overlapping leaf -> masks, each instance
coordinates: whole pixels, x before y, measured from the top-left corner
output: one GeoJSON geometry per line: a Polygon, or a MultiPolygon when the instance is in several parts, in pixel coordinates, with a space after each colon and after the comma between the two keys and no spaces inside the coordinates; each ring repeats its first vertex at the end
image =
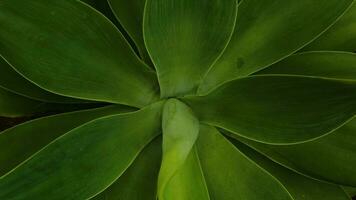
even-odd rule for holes
{"type": "Polygon", "coordinates": [[[356,186],[356,170],[354,166],[356,165],[356,137],[355,133],[356,129],[356,121],[354,118],[353,120],[332,133],[317,140],[301,144],[281,146],[273,145],[268,145],[247,140],[240,138],[238,139],[279,163],[289,168],[306,175],[319,179],[343,185],[356,186]]]}
{"type": "Polygon", "coordinates": [[[146,63],[150,63],[151,61],[145,46],[143,36],[143,27],[144,9],[146,0],[136,0],[132,1],[118,0],[108,0],[109,3],[117,18],[125,29],[126,29],[128,33],[133,39],[139,50],[141,56],[146,63]]]}
{"type": "Polygon", "coordinates": [[[119,106],[109,106],[107,107],[62,114],[40,118],[17,126],[0,133],[0,177],[12,169],[35,153],[58,137],[82,124],[100,117],[102,116],[115,114],[132,110],[131,108],[119,106]]]}
{"type": "Polygon", "coordinates": [[[330,0],[322,3],[318,0],[300,0],[296,1],[276,0],[267,1],[265,0],[244,0],[239,7],[239,10],[235,32],[227,48],[222,56],[213,67],[205,79],[199,90],[200,94],[204,94],[224,82],[235,78],[248,75],[264,68],[291,54],[304,46],[314,39],[336,21],[347,9],[353,1],[351,0],[330,0]]]}
{"type": "Polygon", "coordinates": [[[282,61],[256,73],[257,74],[287,74],[308,76],[325,77],[327,78],[342,79],[356,80],[356,53],[339,52],[321,51],[319,52],[307,52],[296,54],[287,58],[282,61]]]}
{"type": "Polygon", "coordinates": [[[206,72],[223,51],[229,41],[234,28],[235,21],[237,10],[237,0],[193,0],[182,0],[178,1],[174,0],[147,0],[146,4],[144,20],[144,38],[148,51],[157,70],[161,91],[161,96],[166,97],[179,96],[188,93],[195,93],[198,85],[206,72]]]}
{"type": "Polygon", "coordinates": [[[198,153],[205,178],[211,199],[227,199],[231,200],[250,199],[262,199],[285,200],[291,200],[293,199],[281,183],[270,174],[261,168],[243,154],[237,149],[214,128],[210,127],[202,126],[201,132],[197,144],[198,153]]]}
{"type": "Polygon", "coordinates": [[[161,160],[161,144],[162,140],[159,138],[157,138],[146,147],[140,154],[132,164],[118,180],[103,192],[91,200],[120,200],[124,199],[131,200],[156,200],[157,180],[159,168],[161,160]]]}
{"type": "Polygon", "coordinates": [[[356,52],[356,3],[353,3],[352,7],[328,30],[324,33],[320,37],[304,48],[300,51],[323,50],[346,51],[352,52],[356,52]]]}
{"type": "Polygon", "coordinates": [[[311,77],[297,76],[290,76],[265,75],[263,76],[254,76],[238,79],[227,83],[205,96],[191,97],[187,97],[183,99],[197,114],[202,121],[231,131],[236,134],[255,140],[270,143],[297,143],[317,138],[331,132],[342,125],[355,115],[356,111],[356,82],[311,77]]]}
{"type": "Polygon", "coordinates": [[[0,116],[13,117],[25,116],[43,111],[43,106],[45,106],[43,102],[33,100],[16,94],[4,89],[0,87],[0,116]]]}
{"type": "Polygon", "coordinates": [[[78,1],[56,1],[49,3],[45,0],[24,1],[20,0],[2,0],[0,10],[0,23],[2,27],[0,31],[0,53],[13,67],[27,78],[44,88],[50,91],[63,95],[85,99],[119,103],[133,106],[142,107],[157,98],[157,88],[154,74],[139,60],[121,34],[109,20],[86,5],[78,1]]]}
{"type": "Polygon", "coordinates": [[[0,86],[6,88],[6,89],[18,94],[21,95],[40,101],[60,103],[71,103],[78,102],[80,101],[70,98],[68,98],[51,93],[40,88],[29,81],[27,80],[14,70],[5,60],[0,57],[0,86]]]}
{"type": "Polygon", "coordinates": [[[158,197],[163,200],[176,199],[207,199],[207,193],[204,189],[205,185],[202,177],[199,173],[199,165],[193,148],[199,132],[199,122],[188,107],[183,103],[175,99],[169,99],[164,106],[162,126],[163,136],[163,154],[162,163],[159,175],[158,184],[158,197]],[[194,186],[189,186],[191,184],[194,186]]]}
{"type": "Polygon", "coordinates": [[[323,182],[308,178],[285,168],[273,162],[245,145],[237,141],[233,141],[237,148],[240,150],[251,159],[260,166],[269,172],[281,182],[295,200],[303,199],[318,200],[348,200],[350,199],[343,189],[339,186],[332,184],[325,183],[323,182]]]}
{"type": "Polygon", "coordinates": [[[87,199],[95,195],[103,190],[113,183],[129,166],[144,147],[160,133],[160,127],[162,103],[159,102],[141,110],[133,113],[109,116],[92,121],[71,131],[57,139],[10,173],[0,179],[0,199],[49,199],[53,200],[72,199],[87,199]]]}

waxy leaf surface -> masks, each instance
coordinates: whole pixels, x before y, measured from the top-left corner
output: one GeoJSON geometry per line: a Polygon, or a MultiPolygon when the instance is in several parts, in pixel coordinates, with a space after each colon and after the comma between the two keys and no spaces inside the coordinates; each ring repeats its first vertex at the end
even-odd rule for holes
{"type": "Polygon", "coordinates": [[[341,51],[356,52],[356,3],[354,2],[353,4],[341,18],[328,30],[324,33],[318,38],[310,44],[301,50],[302,51],[328,50],[341,51]]]}
{"type": "Polygon", "coordinates": [[[27,80],[13,69],[5,60],[0,57],[0,86],[5,88],[10,91],[20,95],[25,96],[32,99],[45,102],[64,103],[70,103],[79,102],[78,100],[57,95],[49,92],[39,87],[27,80]]]}
{"type": "Polygon", "coordinates": [[[205,96],[189,97],[182,98],[194,111],[198,116],[200,120],[209,124],[220,127],[242,136],[258,141],[275,144],[298,143],[314,139],[329,133],[341,126],[355,115],[356,111],[356,81],[349,81],[299,76],[289,76],[264,75],[262,76],[253,76],[234,80],[227,83],[205,96]]]}
{"type": "Polygon", "coordinates": [[[161,96],[166,97],[180,96],[189,93],[195,93],[198,85],[201,82],[202,78],[214,62],[219,57],[229,41],[234,28],[237,10],[237,0],[178,0],[147,0],[145,9],[144,24],[144,39],[149,53],[156,68],[161,89],[161,96]]]}
{"type": "Polygon", "coordinates": [[[20,0],[2,0],[0,7],[0,23],[2,27],[0,31],[0,54],[18,71],[27,78],[49,91],[67,96],[91,100],[119,103],[132,106],[141,107],[151,102],[157,98],[157,88],[154,74],[140,61],[122,35],[112,23],[101,14],[85,4],[78,1],[54,1],[50,3],[45,0],[24,1],[20,0]]]}
{"type": "Polygon", "coordinates": [[[0,199],[31,199],[56,200],[71,199],[75,200],[80,199],[87,199],[96,195],[111,185],[115,180],[119,178],[130,165],[142,149],[160,133],[160,128],[162,104],[160,102],[136,112],[116,115],[104,117],[90,122],[71,131],[60,137],[37,153],[24,163],[16,168],[10,173],[0,179],[0,199]]]}
{"type": "Polygon", "coordinates": [[[329,78],[338,79],[343,79],[356,80],[356,53],[340,52],[323,51],[315,52],[309,52],[299,53],[289,57],[267,68],[256,73],[257,74],[284,74],[297,75],[312,76],[329,78]]]}
{"type": "Polygon", "coordinates": [[[356,128],[356,121],[355,119],[328,135],[314,141],[295,145],[268,145],[247,140],[240,138],[238,139],[279,163],[291,169],[303,174],[322,180],[324,180],[342,185],[356,186],[356,134],[355,136],[356,128]]]}
{"type": "Polygon", "coordinates": [[[132,164],[119,179],[108,188],[91,200],[143,200],[141,199],[150,200],[156,200],[157,183],[157,179],[160,165],[161,161],[161,155],[162,151],[161,146],[162,141],[161,138],[157,138],[148,145],[145,148],[138,156],[132,164]]]}
{"type": "Polygon", "coordinates": [[[240,3],[236,26],[234,34],[229,44],[224,53],[209,72],[199,90],[200,94],[204,94],[224,82],[235,78],[249,75],[266,67],[290,55],[309,43],[334,23],[347,9],[353,1],[351,0],[329,0],[321,3],[320,0],[300,0],[296,1],[282,0],[245,0],[240,3]]]}
{"type": "Polygon", "coordinates": [[[343,189],[339,186],[335,185],[308,178],[295,172],[288,169],[272,161],[265,157],[243,144],[237,141],[233,141],[234,145],[257,164],[266,170],[279,180],[292,196],[294,200],[310,199],[311,200],[348,200],[350,199],[343,189]]]}
{"type": "Polygon", "coordinates": [[[109,106],[107,107],[87,110],[68,113],[50,116],[37,119],[24,123],[7,130],[0,132],[0,177],[12,169],[58,137],[71,130],[87,122],[106,115],[111,115],[131,111],[131,108],[119,106],[109,106]]]}
{"type": "Polygon", "coordinates": [[[118,20],[120,23],[132,38],[138,48],[140,54],[142,58],[146,63],[151,63],[150,58],[145,46],[143,36],[143,27],[144,9],[146,0],[134,0],[130,1],[122,0],[108,0],[109,3],[118,20]]]}
{"type": "Polygon", "coordinates": [[[202,126],[197,145],[197,149],[203,171],[211,199],[218,200],[223,199],[236,200],[247,199],[245,200],[256,199],[267,199],[265,198],[276,200],[293,200],[293,199],[281,183],[266,171],[261,168],[237,149],[221,134],[214,127],[202,126]]]}
{"type": "MultiPolygon", "coordinates": [[[[199,122],[192,112],[190,108],[183,103],[176,99],[169,99],[165,104],[163,112],[162,130],[163,132],[163,154],[162,163],[159,175],[158,184],[158,197],[163,200],[164,199],[178,198],[177,194],[181,193],[182,197],[191,195],[193,194],[188,193],[186,184],[194,181],[197,183],[195,176],[189,176],[195,174],[190,171],[198,169],[195,160],[193,148],[199,132],[199,122]]],[[[198,194],[197,198],[205,195],[203,194],[198,194]]],[[[194,192],[200,192],[201,190],[196,191],[192,190],[194,192]]],[[[197,180],[201,181],[201,179],[197,180]]]]}

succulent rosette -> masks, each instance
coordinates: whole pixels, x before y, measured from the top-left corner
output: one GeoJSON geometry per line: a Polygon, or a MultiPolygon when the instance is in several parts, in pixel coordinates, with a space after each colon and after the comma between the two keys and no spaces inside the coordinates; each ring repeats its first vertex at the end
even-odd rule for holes
{"type": "Polygon", "coordinates": [[[71,0],[0,0],[0,121],[23,119],[24,122],[0,132],[0,200],[7,200],[207,200],[347,200],[355,193],[356,181],[356,122],[353,118],[356,112],[356,48],[356,4],[351,0],[241,0],[87,0],[83,1],[71,0]]]}

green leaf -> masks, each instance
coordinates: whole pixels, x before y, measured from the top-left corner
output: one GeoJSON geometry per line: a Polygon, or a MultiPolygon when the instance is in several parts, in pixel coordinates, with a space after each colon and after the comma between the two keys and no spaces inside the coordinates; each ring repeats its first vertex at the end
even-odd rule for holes
{"type": "Polygon", "coordinates": [[[55,93],[67,96],[85,99],[117,103],[138,107],[142,107],[157,98],[155,75],[140,61],[122,35],[110,21],[101,14],[79,1],[55,1],[50,3],[46,0],[23,1],[19,0],[2,0],[0,8],[0,23],[2,27],[0,31],[0,54],[20,73],[43,88],[55,93]]]}
{"type": "Polygon", "coordinates": [[[321,3],[320,0],[300,0],[296,1],[288,0],[273,0],[269,1],[253,0],[245,0],[240,4],[235,32],[227,48],[224,53],[205,78],[203,83],[199,89],[199,94],[204,94],[226,81],[239,77],[247,76],[268,66],[290,55],[307,44],[314,39],[336,21],[345,11],[353,1],[351,0],[329,0],[321,3]]]}
{"type": "Polygon", "coordinates": [[[310,44],[305,47],[300,51],[323,50],[328,50],[343,51],[356,52],[356,3],[354,3],[343,16],[328,30],[317,39],[310,44]]]}
{"type": "MultiPolygon", "coordinates": [[[[91,6],[104,15],[109,19],[110,19],[112,23],[113,23],[117,26],[119,26],[118,22],[109,5],[107,0],[80,0],[80,1],[85,3],[91,6]]],[[[118,27],[119,29],[121,28],[119,27],[118,27]]]]}
{"type": "Polygon", "coordinates": [[[109,106],[107,107],[87,110],[50,116],[41,118],[24,123],[4,131],[0,133],[0,177],[27,159],[32,155],[44,147],[52,141],[67,132],[87,122],[103,116],[108,115],[131,111],[132,109],[128,107],[116,106],[109,106]]]}
{"type": "Polygon", "coordinates": [[[161,89],[161,96],[165,97],[180,96],[189,93],[195,93],[197,88],[201,81],[203,76],[221,54],[229,41],[234,28],[237,10],[237,0],[182,0],[178,1],[174,0],[147,0],[145,9],[144,22],[144,39],[149,53],[156,68],[161,89]]]}
{"type": "Polygon", "coordinates": [[[87,199],[94,196],[104,190],[123,174],[139,153],[145,146],[160,133],[162,103],[157,103],[142,110],[132,113],[104,117],[90,122],[71,131],[60,137],[37,153],[24,163],[16,168],[10,173],[0,179],[0,199],[36,199],[51,200],[74,199],[87,199]]]}
{"type": "Polygon", "coordinates": [[[108,0],[109,3],[118,20],[133,39],[138,49],[143,60],[147,63],[151,63],[150,58],[145,46],[143,36],[143,16],[145,4],[146,0],[134,0],[130,1],[122,0],[108,0]]]}
{"type": "Polygon", "coordinates": [[[266,75],[262,76],[253,76],[234,80],[223,85],[216,90],[205,96],[191,97],[187,97],[183,99],[195,112],[198,116],[200,120],[211,125],[217,126],[253,140],[276,144],[295,143],[308,141],[327,134],[331,132],[342,125],[355,115],[356,111],[356,82],[298,76],[287,76],[266,75]]]}
{"type": "Polygon", "coordinates": [[[345,186],[342,188],[346,191],[345,192],[349,194],[349,196],[354,197],[352,196],[356,196],[356,188],[354,187],[349,187],[345,186]]]}
{"type": "Polygon", "coordinates": [[[161,143],[162,141],[159,137],[152,142],[143,150],[132,164],[118,180],[103,192],[91,200],[143,200],[141,199],[150,200],[156,200],[157,180],[161,159],[161,143]]]}
{"type": "Polygon", "coordinates": [[[290,195],[280,182],[245,156],[237,149],[214,128],[206,126],[201,126],[201,132],[197,144],[198,153],[205,178],[209,191],[211,199],[218,200],[243,200],[262,199],[285,200],[293,200],[290,195]]]}
{"type": "Polygon", "coordinates": [[[34,84],[27,80],[13,69],[4,59],[3,60],[0,55],[0,87],[6,88],[8,90],[15,93],[35,100],[47,102],[60,103],[70,103],[81,102],[78,100],[61,96],[54,94],[42,89],[34,84]]]}
{"type": "Polygon", "coordinates": [[[197,200],[195,199],[204,200],[210,200],[209,194],[201,168],[199,158],[194,147],[187,158],[185,162],[181,167],[175,174],[171,179],[167,185],[164,195],[161,199],[172,200],[197,200]]]}
{"type": "Polygon", "coordinates": [[[356,187],[356,137],[355,133],[356,129],[356,119],[354,119],[332,133],[317,140],[305,143],[294,145],[270,145],[259,143],[244,139],[233,134],[232,136],[252,147],[273,160],[293,170],[303,174],[320,180],[324,180],[342,185],[347,185],[356,187]]]}
{"type": "Polygon", "coordinates": [[[126,31],[118,21],[115,15],[112,10],[111,6],[109,4],[108,0],[80,0],[85,3],[86,3],[94,8],[103,14],[109,19],[110,19],[112,23],[114,23],[119,30],[123,35],[125,38],[129,43],[137,55],[139,55],[136,45],[126,31]]]}
{"type": "Polygon", "coordinates": [[[42,102],[33,100],[16,94],[4,89],[0,87],[0,116],[11,117],[15,117],[26,116],[43,111],[44,103],[42,102]]]}
{"type": "Polygon", "coordinates": [[[313,76],[330,78],[341,79],[345,79],[356,80],[356,53],[340,52],[335,52],[321,51],[319,52],[309,52],[299,53],[291,56],[287,58],[282,61],[256,73],[257,74],[287,74],[298,75],[313,76]]]}
{"type": "Polygon", "coordinates": [[[319,181],[305,177],[279,165],[279,164],[273,162],[240,142],[236,141],[232,141],[236,147],[261,167],[265,169],[281,182],[295,200],[303,199],[318,200],[348,200],[350,199],[343,189],[339,186],[332,184],[330,184],[319,181]]]}
{"type": "Polygon", "coordinates": [[[197,170],[197,166],[194,160],[194,154],[191,153],[199,132],[199,122],[192,112],[190,108],[178,100],[174,99],[169,99],[165,104],[163,111],[162,129],[163,131],[163,155],[161,167],[158,180],[158,196],[161,200],[165,199],[178,198],[177,194],[184,196],[194,195],[186,192],[195,192],[197,196],[200,197],[204,196],[204,193],[200,194],[196,193],[204,192],[200,190],[186,190],[190,187],[183,186],[193,181],[199,183],[199,186],[202,186],[201,179],[197,180],[195,176],[189,176],[193,173],[189,170],[197,170]]]}

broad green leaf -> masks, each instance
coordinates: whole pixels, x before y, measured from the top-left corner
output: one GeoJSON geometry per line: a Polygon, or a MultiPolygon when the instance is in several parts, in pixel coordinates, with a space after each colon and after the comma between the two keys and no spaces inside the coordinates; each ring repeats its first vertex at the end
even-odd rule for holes
{"type": "Polygon", "coordinates": [[[0,133],[0,177],[12,169],[35,153],[60,136],[69,131],[87,122],[106,115],[110,115],[129,111],[133,109],[128,107],[116,106],[108,106],[108,107],[93,109],[62,114],[45,117],[33,120],[4,131],[0,133]]]}
{"type": "Polygon", "coordinates": [[[90,122],[75,129],[60,137],[37,153],[24,163],[16,168],[8,174],[0,179],[0,199],[10,199],[14,200],[21,199],[61,200],[66,199],[87,199],[94,196],[104,190],[123,174],[139,153],[145,146],[160,133],[162,103],[160,102],[133,113],[122,114],[104,117],[90,122]]]}
{"type": "Polygon", "coordinates": [[[139,55],[136,45],[126,31],[118,21],[110,6],[108,1],[106,0],[80,0],[85,3],[86,3],[94,8],[103,14],[109,19],[110,19],[112,23],[114,23],[119,30],[123,35],[125,38],[129,43],[137,55],[139,55]]]}
{"type": "Polygon", "coordinates": [[[319,52],[309,52],[299,53],[291,56],[287,58],[282,61],[256,73],[257,74],[286,74],[299,75],[314,76],[330,78],[341,79],[345,79],[356,80],[356,53],[338,52],[333,52],[321,51],[319,52]]]}
{"type": "Polygon", "coordinates": [[[35,113],[42,112],[45,104],[42,102],[33,100],[16,94],[4,89],[0,87],[0,116],[11,117],[27,116],[35,113]]]}
{"type": "Polygon", "coordinates": [[[266,171],[261,168],[243,154],[237,149],[222,135],[213,127],[201,126],[201,131],[197,143],[197,147],[198,153],[205,178],[209,191],[211,199],[216,200],[257,200],[261,199],[282,200],[293,200],[293,199],[281,183],[266,171]]]}
{"type": "Polygon", "coordinates": [[[117,27],[119,24],[117,22],[116,18],[111,9],[107,1],[108,0],[80,0],[80,1],[85,3],[91,6],[104,15],[109,19],[110,19],[112,23],[114,23],[117,27]]]}
{"type": "Polygon", "coordinates": [[[348,187],[346,186],[342,188],[346,191],[344,192],[346,192],[350,195],[348,196],[354,197],[352,196],[356,196],[356,188],[354,187],[348,187]]]}
{"type": "Polygon", "coordinates": [[[321,3],[320,0],[300,0],[296,1],[288,0],[245,0],[240,3],[235,32],[225,52],[208,73],[199,89],[199,94],[205,94],[222,83],[228,80],[249,75],[266,67],[290,55],[307,44],[314,39],[331,25],[343,14],[353,1],[351,0],[329,0],[321,3]]]}
{"type": "Polygon", "coordinates": [[[178,0],[147,0],[145,9],[144,24],[144,39],[149,53],[156,68],[161,89],[161,96],[165,97],[180,96],[188,93],[192,94],[196,92],[197,87],[200,83],[205,73],[221,54],[229,41],[234,28],[237,10],[237,0],[178,0]]]}
{"type": "Polygon", "coordinates": [[[295,200],[301,200],[305,199],[312,200],[348,200],[350,199],[343,189],[339,186],[331,184],[326,183],[312,179],[306,177],[296,173],[272,161],[253,150],[240,142],[235,141],[232,142],[237,148],[261,167],[265,169],[281,182],[295,200]]]}
{"type": "Polygon", "coordinates": [[[103,192],[91,200],[156,200],[157,180],[161,159],[161,143],[162,141],[159,137],[152,142],[143,150],[132,164],[118,180],[103,192]]]}
{"type": "Polygon", "coordinates": [[[300,51],[323,50],[346,51],[352,52],[356,52],[356,3],[354,3],[345,14],[328,30],[317,39],[307,46],[300,51]]]}
{"type": "Polygon", "coordinates": [[[32,119],[33,116],[15,117],[17,118],[1,117],[0,115],[0,131],[3,131],[9,128],[13,127],[17,125],[25,122],[32,119]]]}
{"type": "Polygon", "coordinates": [[[130,1],[122,0],[108,0],[109,3],[118,20],[133,39],[138,48],[140,54],[142,58],[146,63],[151,63],[150,58],[145,46],[143,36],[143,16],[145,4],[146,0],[134,0],[130,1]]]}
{"type": "Polygon", "coordinates": [[[166,187],[166,189],[161,199],[172,200],[198,200],[196,199],[203,200],[208,200],[210,199],[208,190],[205,181],[203,173],[201,168],[199,158],[194,147],[187,158],[185,162],[181,167],[170,180],[166,187]]]}
{"type": "MultiPolygon", "coordinates": [[[[187,172],[182,172],[183,175],[174,176],[178,173],[178,171],[188,167],[188,171],[194,165],[189,163],[186,165],[185,163],[193,148],[199,132],[199,122],[192,112],[190,108],[183,103],[176,99],[168,99],[164,105],[162,121],[163,141],[163,154],[161,167],[158,180],[158,196],[161,200],[173,198],[178,193],[179,189],[174,185],[181,183],[187,184],[187,176],[187,172]]],[[[182,188],[182,192],[188,192],[182,188]]]]}
{"type": "Polygon", "coordinates": [[[354,119],[345,125],[328,135],[313,141],[301,144],[293,145],[270,145],[259,143],[244,139],[233,134],[232,136],[252,147],[275,161],[297,172],[322,180],[324,180],[342,185],[347,185],[356,187],[356,134],[355,136],[356,128],[356,119],[354,119]]]}
{"type": "Polygon", "coordinates": [[[341,126],[356,114],[356,82],[299,76],[263,75],[265,76],[253,76],[234,80],[227,83],[205,96],[187,97],[183,99],[194,111],[198,116],[200,120],[211,125],[217,126],[237,134],[253,140],[276,144],[294,143],[298,143],[314,139],[329,133],[341,126]]]}
{"type": "Polygon", "coordinates": [[[46,0],[34,0],[30,1],[14,0],[2,0],[0,8],[0,23],[2,27],[0,31],[0,54],[20,73],[41,87],[55,93],[78,98],[124,104],[132,106],[141,107],[151,102],[157,98],[155,75],[140,61],[122,35],[110,21],[98,12],[78,1],[54,1],[50,3],[46,0]]]}
{"type": "Polygon", "coordinates": [[[0,87],[3,87],[15,93],[35,100],[48,102],[61,103],[68,103],[79,102],[78,100],[57,95],[44,90],[27,80],[13,69],[4,59],[0,57],[0,87]]]}
{"type": "Polygon", "coordinates": [[[52,113],[69,111],[92,106],[93,105],[87,104],[52,104],[34,100],[19,95],[5,89],[0,86],[0,117],[8,117],[12,118],[19,117],[24,117],[42,114],[47,113],[52,113]]]}

